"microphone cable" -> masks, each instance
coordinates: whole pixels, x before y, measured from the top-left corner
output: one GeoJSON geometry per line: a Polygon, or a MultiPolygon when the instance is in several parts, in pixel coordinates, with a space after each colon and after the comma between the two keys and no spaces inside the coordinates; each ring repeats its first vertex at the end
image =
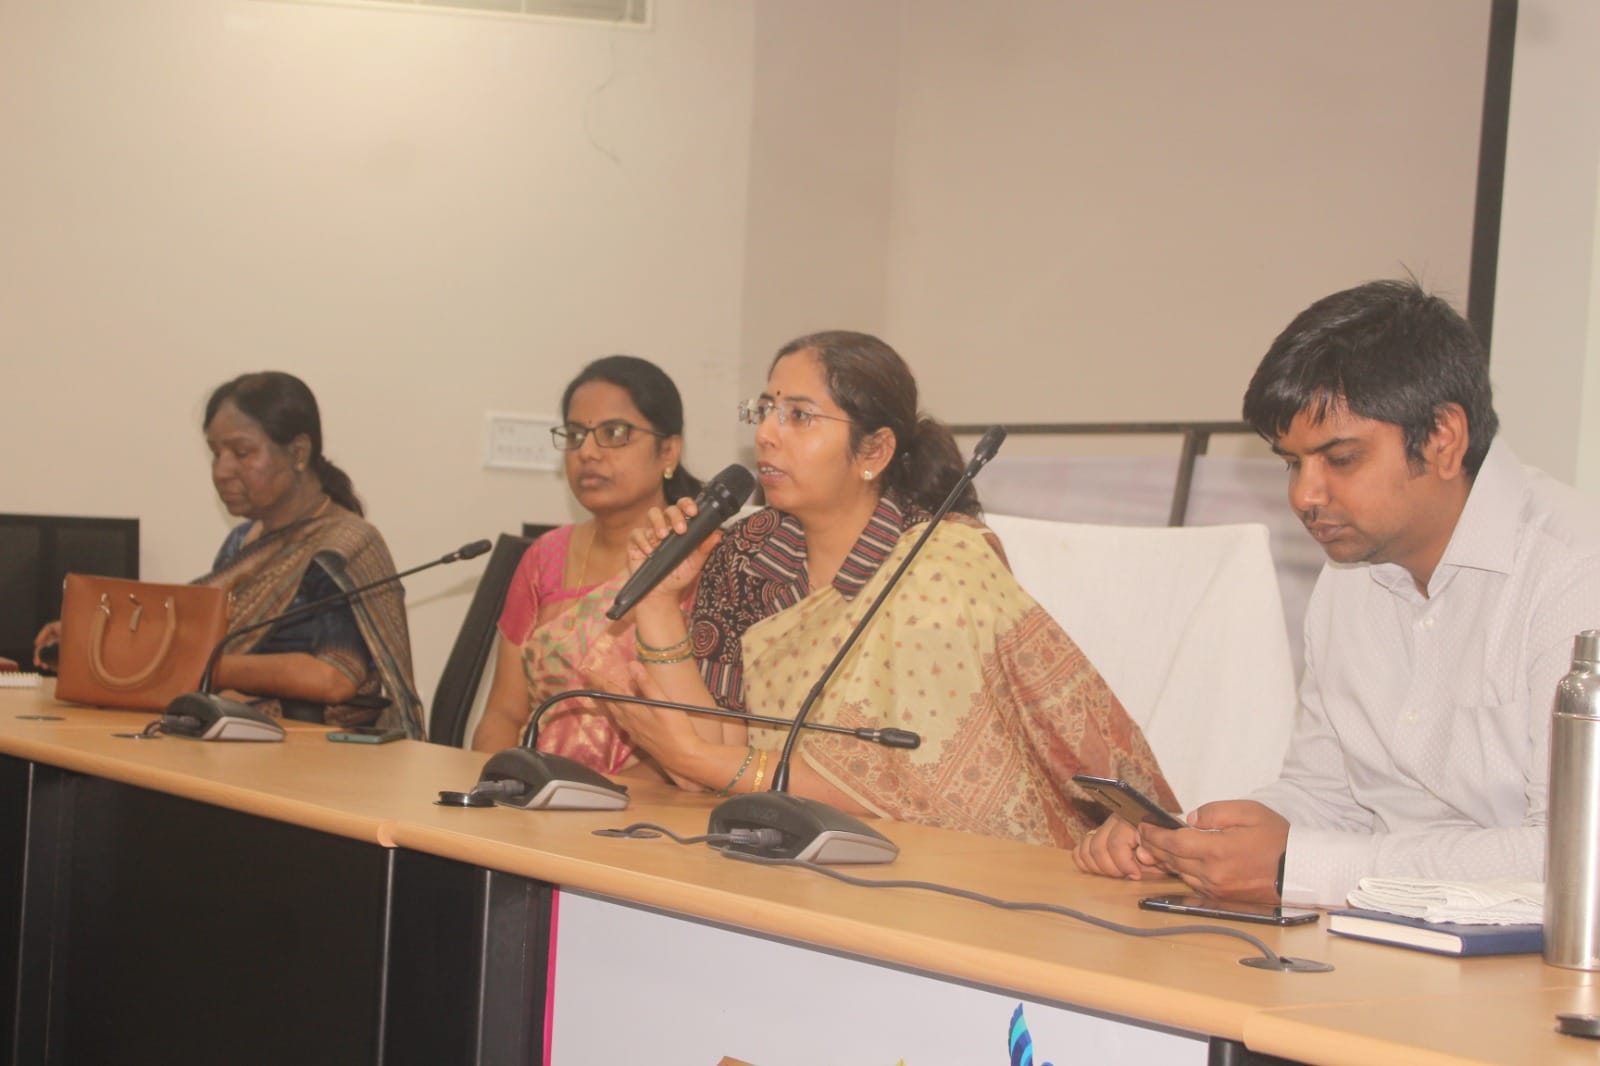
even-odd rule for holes
{"type": "Polygon", "coordinates": [[[639,822],[620,828],[594,830],[592,835],[604,837],[630,839],[656,839],[665,836],[682,845],[690,845],[704,843],[715,846],[735,844],[758,846],[774,846],[781,842],[781,834],[777,829],[763,828],[758,829],[746,828],[734,829],[724,833],[710,833],[686,837],[655,823],[639,822]]]}
{"type": "MultiPolygon", "coordinates": [[[[1293,960],[1279,954],[1259,938],[1244,931],[1220,926],[1193,924],[1150,928],[1126,925],[1072,908],[1050,903],[1006,900],[981,893],[938,883],[904,879],[881,880],[858,877],[824,865],[795,859],[766,857],[742,852],[724,851],[726,857],[759,865],[800,867],[853,886],[878,889],[889,888],[916,889],[960,898],[1007,911],[1032,911],[1058,915],[1115,933],[1141,938],[1152,938],[1185,935],[1218,935],[1244,941],[1260,952],[1266,968],[1290,972],[1293,960]]],[[[594,835],[630,839],[652,839],[666,836],[681,844],[742,842],[757,843],[761,841],[721,841],[707,835],[684,837],[661,825],[641,821],[619,829],[594,830],[594,835]]],[[[773,830],[737,830],[716,837],[750,833],[777,832],[773,830]]]]}

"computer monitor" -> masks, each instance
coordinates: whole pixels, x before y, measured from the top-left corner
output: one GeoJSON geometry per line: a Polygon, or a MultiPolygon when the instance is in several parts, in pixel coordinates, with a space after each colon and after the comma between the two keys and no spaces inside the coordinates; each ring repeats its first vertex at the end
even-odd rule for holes
{"type": "Polygon", "coordinates": [[[139,573],[139,519],[0,514],[0,655],[26,666],[31,663],[33,638],[42,625],[60,617],[63,576],[69,572],[138,579],[139,573]]]}

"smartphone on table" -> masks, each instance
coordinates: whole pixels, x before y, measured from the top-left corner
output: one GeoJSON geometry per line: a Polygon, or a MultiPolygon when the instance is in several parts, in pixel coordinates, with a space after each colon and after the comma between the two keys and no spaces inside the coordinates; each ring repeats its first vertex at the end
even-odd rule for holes
{"type": "Polygon", "coordinates": [[[1280,905],[1220,900],[1198,895],[1180,893],[1141,898],[1138,904],[1142,909],[1197,916],[1284,926],[1314,923],[1321,913],[1315,910],[1280,905]]]}
{"type": "Polygon", "coordinates": [[[382,744],[405,738],[405,731],[399,728],[371,726],[355,726],[326,734],[330,742],[342,742],[372,744],[382,744]]]}
{"type": "Polygon", "coordinates": [[[1185,824],[1173,814],[1163,810],[1153,801],[1124,781],[1079,773],[1071,779],[1094,796],[1117,816],[1135,826],[1145,822],[1164,828],[1173,829],[1185,828],[1185,824]]]}

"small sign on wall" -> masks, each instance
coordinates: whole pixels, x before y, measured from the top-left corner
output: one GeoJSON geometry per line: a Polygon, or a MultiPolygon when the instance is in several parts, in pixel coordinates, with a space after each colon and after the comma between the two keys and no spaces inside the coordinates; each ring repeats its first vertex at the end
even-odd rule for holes
{"type": "Polygon", "coordinates": [[[550,431],[558,423],[553,417],[494,412],[489,412],[486,417],[486,436],[484,464],[485,468],[552,471],[561,466],[560,452],[554,446],[550,431]]]}

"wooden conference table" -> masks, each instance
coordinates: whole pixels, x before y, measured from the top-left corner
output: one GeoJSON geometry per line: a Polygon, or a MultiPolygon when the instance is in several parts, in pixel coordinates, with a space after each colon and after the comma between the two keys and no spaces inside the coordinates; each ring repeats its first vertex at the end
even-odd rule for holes
{"type": "MultiPolygon", "coordinates": [[[[594,836],[594,830],[651,820],[685,835],[702,832],[712,799],[639,785],[626,812],[545,812],[437,807],[437,790],[470,788],[485,756],[411,741],[376,746],[326,743],[323,728],[292,725],[282,745],[129,739],[152,715],[71,707],[55,702],[43,688],[0,690],[0,965],[0,995],[15,1006],[0,1023],[15,1062],[434,1062],[556,1061],[631,1062],[623,1030],[649,1029],[654,1062],[717,1062],[720,1054],[750,1062],[1003,1061],[1011,1008],[1025,1006],[1039,1060],[1146,1061],[1158,1053],[1175,1061],[1247,1062],[1250,1052],[1325,1063],[1595,1062],[1600,1044],[1554,1033],[1556,1011],[1600,1009],[1591,975],[1544,966],[1536,955],[1457,960],[1331,937],[1323,924],[1292,929],[1245,926],[1282,954],[1331,962],[1333,973],[1288,975],[1239,965],[1255,949],[1220,935],[1135,939],[1049,914],[1005,911],[912,889],[862,890],[807,871],[735,863],[706,847],[594,836]],[[980,1061],[954,1052],[975,1023],[993,1050],[980,1061]]],[[[1186,923],[1135,908],[1154,887],[1081,876],[1063,851],[891,823],[901,854],[894,865],[851,870],[864,878],[935,881],[1007,899],[1052,902],[1146,929],[1186,923]]]]}

